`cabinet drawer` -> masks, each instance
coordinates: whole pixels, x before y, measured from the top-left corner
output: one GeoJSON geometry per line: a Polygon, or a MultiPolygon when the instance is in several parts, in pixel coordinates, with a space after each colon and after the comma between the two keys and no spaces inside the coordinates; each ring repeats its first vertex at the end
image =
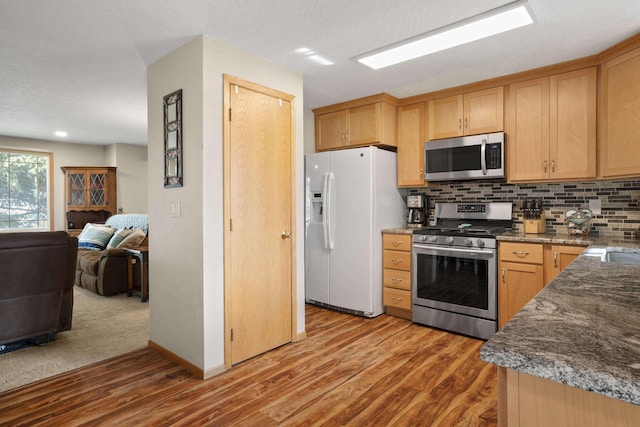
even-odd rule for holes
{"type": "Polygon", "coordinates": [[[525,263],[538,264],[543,264],[543,245],[541,244],[506,242],[500,242],[499,247],[499,260],[525,263]]]}
{"type": "Polygon", "coordinates": [[[384,233],[383,236],[383,249],[388,249],[402,251],[411,251],[412,239],[412,234],[388,234],[384,233]]]}
{"type": "Polygon", "coordinates": [[[386,306],[393,307],[406,310],[411,310],[411,291],[400,290],[391,288],[384,287],[383,304],[386,306]]]}
{"type": "Polygon", "coordinates": [[[411,269],[411,252],[405,252],[394,250],[384,250],[383,261],[383,267],[385,268],[410,271],[411,269]]]}
{"type": "Polygon", "coordinates": [[[404,270],[398,270],[385,268],[383,274],[383,282],[384,286],[400,289],[411,290],[411,272],[404,270]]]}

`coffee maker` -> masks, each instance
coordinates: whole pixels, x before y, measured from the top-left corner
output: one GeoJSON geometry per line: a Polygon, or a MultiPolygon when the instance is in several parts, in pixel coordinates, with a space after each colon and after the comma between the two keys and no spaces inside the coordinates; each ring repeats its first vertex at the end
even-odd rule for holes
{"type": "Polygon", "coordinates": [[[427,222],[427,198],[425,194],[409,194],[407,197],[407,227],[418,228],[424,226],[427,222]]]}

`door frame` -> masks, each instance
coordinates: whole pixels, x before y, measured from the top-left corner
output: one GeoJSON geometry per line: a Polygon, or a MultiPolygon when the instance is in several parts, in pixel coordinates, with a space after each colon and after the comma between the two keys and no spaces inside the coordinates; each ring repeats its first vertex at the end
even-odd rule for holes
{"type": "Polygon", "coordinates": [[[231,159],[230,152],[230,85],[240,86],[270,96],[282,99],[290,102],[290,129],[291,133],[290,156],[291,172],[290,170],[291,200],[291,270],[290,274],[291,290],[291,342],[298,341],[297,328],[297,288],[296,275],[297,265],[296,198],[297,190],[296,175],[297,165],[296,161],[295,104],[295,96],[223,73],[223,189],[224,221],[224,231],[223,235],[224,243],[224,359],[225,369],[231,369],[231,319],[230,298],[231,294],[230,287],[231,279],[229,275],[231,270],[229,257],[230,249],[230,221],[231,217],[230,206],[231,189],[230,180],[231,159]]]}

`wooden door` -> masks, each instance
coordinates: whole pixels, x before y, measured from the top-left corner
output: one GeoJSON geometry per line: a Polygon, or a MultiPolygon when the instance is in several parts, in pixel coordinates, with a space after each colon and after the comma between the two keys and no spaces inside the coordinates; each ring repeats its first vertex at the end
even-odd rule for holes
{"type": "Polygon", "coordinates": [[[504,326],[508,321],[512,317],[538,293],[544,286],[543,265],[507,262],[499,261],[499,293],[498,297],[499,301],[498,326],[500,328],[504,326]]]}
{"type": "Polygon", "coordinates": [[[428,135],[429,140],[455,137],[463,135],[462,119],[463,115],[463,95],[457,95],[433,100],[428,101],[428,114],[429,118],[428,135]]]}
{"type": "Polygon", "coordinates": [[[640,47],[629,52],[602,65],[601,93],[602,105],[602,115],[600,163],[602,176],[610,177],[636,175],[640,174],[640,151],[637,144],[640,139],[640,84],[640,47]]]}
{"type": "Polygon", "coordinates": [[[397,124],[398,128],[397,143],[397,183],[399,187],[418,187],[425,186],[424,173],[424,146],[426,135],[426,109],[425,103],[418,103],[398,108],[397,115],[397,124]]]}
{"type": "Polygon", "coordinates": [[[558,179],[596,178],[596,119],[597,72],[595,67],[550,76],[550,179],[558,179]]]}
{"type": "Polygon", "coordinates": [[[321,151],[343,147],[347,145],[348,141],[348,127],[349,120],[348,109],[336,112],[323,114],[316,117],[316,151],[321,151]]]}
{"type": "Polygon", "coordinates": [[[225,353],[226,365],[234,364],[292,341],[295,300],[294,284],[293,211],[294,201],[293,136],[292,103],[293,97],[267,88],[225,76],[225,87],[229,105],[228,135],[225,133],[225,225],[225,319],[229,353],[225,353]]]}
{"type": "Polygon", "coordinates": [[[509,134],[508,147],[509,159],[508,176],[510,181],[527,181],[548,179],[550,166],[549,155],[549,77],[537,79],[510,85],[509,122],[509,134]]]}
{"type": "Polygon", "coordinates": [[[497,132],[504,130],[504,87],[498,87],[464,94],[464,135],[470,135],[497,132]]]}

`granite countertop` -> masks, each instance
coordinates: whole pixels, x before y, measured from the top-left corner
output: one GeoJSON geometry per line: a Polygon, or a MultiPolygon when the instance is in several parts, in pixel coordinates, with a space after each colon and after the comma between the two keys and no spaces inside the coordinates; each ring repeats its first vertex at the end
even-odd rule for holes
{"type": "Polygon", "coordinates": [[[420,229],[419,227],[409,228],[411,227],[397,227],[399,228],[394,228],[382,229],[381,232],[383,233],[404,234],[413,234],[414,231],[420,229]]]}
{"type": "MultiPolygon", "coordinates": [[[[486,361],[504,367],[635,404],[640,406],[640,265],[603,262],[597,257],[582,254],[566,268],[482,347],[481,358],[486,361]]],[[[637,242],[635,249],[629,249],[629,245],[621,246],[619,250],[629,252],[640,252],[637,242]]],[[[594,241],[591,246],[608,246],[599,244],[594,241]]]]}
{"type": "Polygon", "coordinates": [[[628,247],[636,247],[640,246],[640,240],[628,239],[623,239],[618,236],[606,235],[607,234],[597,235],[591,235],[584,237],[578,237],[566,234],[545,233],[539,234],[526,234],[522,232],[510,231],[501,234],[497,236],[497,241],[510,241],[528,243],[544,243],[583,246],[605,246],[628,247]]]}

